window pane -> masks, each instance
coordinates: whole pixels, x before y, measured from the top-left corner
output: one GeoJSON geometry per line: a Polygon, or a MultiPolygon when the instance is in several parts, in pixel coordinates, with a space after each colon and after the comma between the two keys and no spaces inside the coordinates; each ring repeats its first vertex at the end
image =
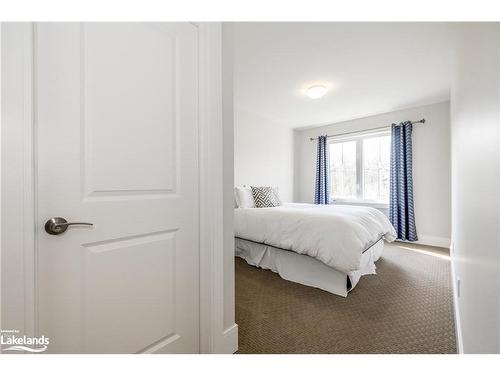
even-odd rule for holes
{"type": "Polygon", "coordinates": [[[354,141],[347,142],[335,143],[330,144],[330,155],[331,185],[331,194],[336,198],[356,198],[356,142],[354,141]]]}
{"type": "Polygon", "coordinates": [[[364,168],[367,169],[376,169],[378,166],[378,151],[379,145],[378,138],[371,138],[363,140],[364,168]]]}
{"type": "Polygon", "coordinates": [[[333,166],[341,166],[342,164],[342,148],[341,144],[338,145],[341,147],[331,147],[334,145],[331,145],[330,150],[330,168],[333,168],[333,166]]]}
{"type": "Polygon", "coordinates": [[[386,137],[381,137],[380,141],[381,143],[381,160],[383,165],[387,165],[389,169],[390,161],[391,144],[391,140],[390,136],[384,136],[386,137]]]}
{"type": "Polygon", "coordinates": [[[378,171],[375,169],[364,169],[364,199],[374,200],[378,200],[379,195],[378,176],[378,171]]]}
{"type": "Polygon", "coordinates": [[[389,180],[389,168],[381,170],[381,183],[380,196],[380,200],[384,202],[389,202],[389,191],[390,187],[389,180]]]}
{"type": "Polygon", "coordinates": [[[378,137],[372,137],[363,140],[363,199],[370,200],[387,202],[389,197],[389,171],[390,149],[390,136],[382,136],[378,137]]]}
{"type": "Polygon", "coordinates": [[[356,169],[356,142],[352,141],[350,142],[346,142],[342,144],[343,146],[343,158],[344,168],[351,169],[356,169]]]}

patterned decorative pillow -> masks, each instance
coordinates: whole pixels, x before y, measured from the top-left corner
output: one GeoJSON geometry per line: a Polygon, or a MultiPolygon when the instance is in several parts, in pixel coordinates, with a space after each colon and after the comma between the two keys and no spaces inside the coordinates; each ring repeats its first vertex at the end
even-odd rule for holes
{"type": "Polygon", "coordinates": [[[259,208],[280,206],[281,202],[276,189],[272,187],[259,187],[251,186],[252,193],[255,203],[255,207],[259,208]]]}

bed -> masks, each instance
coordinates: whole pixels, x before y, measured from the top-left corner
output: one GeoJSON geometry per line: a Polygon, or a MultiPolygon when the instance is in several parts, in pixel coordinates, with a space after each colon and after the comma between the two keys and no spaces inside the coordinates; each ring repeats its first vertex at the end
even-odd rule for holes
{"type": "Polygon", "coordinates": [[[255,208],[235,208],[235,254],[245,260],[248,264],[276,272],[284,279],[325,290],[344,297],[354,288],[363,275],[376,273],[375,263],[381,256],[385,240],[391,243],[396,237],[396,233],[385,215],[374,208],[344,205],[319,205],[292,203],[286,203],[277,207],[255,208]]]}

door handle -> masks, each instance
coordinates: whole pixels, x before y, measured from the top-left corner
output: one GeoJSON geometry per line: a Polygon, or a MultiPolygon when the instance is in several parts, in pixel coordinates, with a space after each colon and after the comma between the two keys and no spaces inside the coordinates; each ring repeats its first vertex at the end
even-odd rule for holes
{"type": "Polygon", "coordinates": [[[54,235],[58,235],[65,232],[70,225],[87,226],[93,227],[93,223],[83,222],[69,222],[65,219],[61,217],[54,217],[50,219],[45,223],[45,231],[49,234],[54,235]]]}

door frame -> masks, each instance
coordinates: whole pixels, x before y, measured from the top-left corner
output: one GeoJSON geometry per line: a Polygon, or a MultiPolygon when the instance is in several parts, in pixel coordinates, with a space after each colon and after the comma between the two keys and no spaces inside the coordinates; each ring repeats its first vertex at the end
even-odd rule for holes
{"type": "MultiPolygon", "coordinates": [[[[8,321],[4,328],[15,328],[30,336],[38,336],[37,241],[37,231],[40,225],[36,223],[37,181],[36,139],[37,135],[35,81],[36,71],[35,54],[36,23],[2,23],[0,32],[2,49],[1,74],[1,103],[2,123],[0,139],[0,166],[1,174],[0,195],[1,217],[0,236],[1,244],[0,261],[9,266],[9,274],[3,275],[0,296],[14,302],[15,321],[8,321]],[[19,286],[9,288],[5,285],[19,286]]],[[[233,127],[232,118],[223,115],[223,77],[232,80],[222,69],[222,23],[213,22],[209,23],[191,23],[198,29],[199,87],[199,218],[200,234],[199,238],[200,278],[200,353],[233,353],[237,350],[238,332],[234,319],[234,299],[223,298],[229,281],[234,292],[234,266],[230,271],[233,275],[225,275],[228,271],[227,263],[232,264],[233,250],[224,239],[224,220],[232,220],[224,211],[224,196],[222,192],[232,188],[232,180],[225,178],[228,168],[232,168],[232,163],[223,152],[224,147],[232,148],[232,138],[224,137],[224,130],[233,127]],[[225,323],[225,314],[229,310],[230,324],[225,323]]],[[[0,314],[4,318],[3,323],[14,314],[0,314]]],[[[224,103],[232,110],[232,103],[224,103]]]]}

